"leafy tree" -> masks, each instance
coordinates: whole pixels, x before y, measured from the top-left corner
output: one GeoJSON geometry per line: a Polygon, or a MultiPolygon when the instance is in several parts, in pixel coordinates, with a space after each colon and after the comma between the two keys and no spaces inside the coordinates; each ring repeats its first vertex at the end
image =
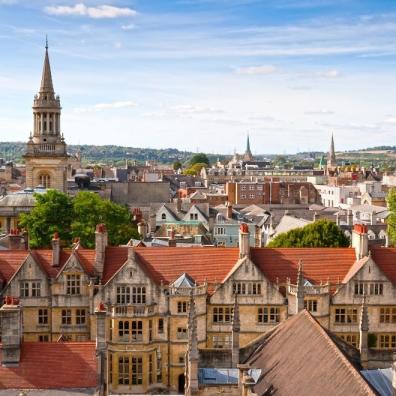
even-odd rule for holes
{"type": "Polygon", "coordinates": [[[94,233],[97,224],[104,223],[107,228],[110,245],[117,245],[125,243],[131,238],[139,238],[136,228],[132,223],[132,217],[127,207],[103,199],[95,193],[87,192],[79,192],[74,199],[73,203],[74,209],[74,219],[72,223],[72,236],[80,238],[81,244],[85,247],[92,248],[95,244],[95,237],[94,233]]]}
{"type": "Polygon", "coordinates": [[[54,232],[58,232],[61,240],[68,246],[74,237],[79,237],[82,245],[88,248],[93,248],[95,243],[95,229],[97,224],[102,223],[106,224],[110,245],[117,245],[125,243],[131,238],[139,238],[137,230],[132,221],[132,217],[127,207],[109,201],[92,192],[80,192],[73,198],[56,190],[49,190],[44,194],[35,194],[36,204],[30,213],[22,216],[20,225],[28,230],[31,247],[49,247],[54,232]]]}
{"type": "Polygon", "coordinates": [[[36,204],[29,214],[21,214],[20,226],[27,229],[29,234],[29,240],[30,246],[34,248],[41,247],[47,247],[51,246],[51,241],[54,233],[58,232],[61,240],[68,244],[71,242],[71,224],[73,217],[73,207],[71,198],[67,195],[56,190],[49,190],[44,194],[35,194],[36,204]]]}
{"type": "Polygon", "coordinates": [[[190,160],[190,166],[192,166],[199,163],[209,165],[209,160],[206,154],[202,153],[198,153],[198,154],[193,155],[190,160]]]}
{"type": "Polygon", "coordinates": [[[176,171],[182,168],[182,163],[179,161],[175,161],[173,164],[173,169],[176,171]]]}
{"type": "Polygon", "coordinates": [[[388,233],[390,240],[393,246],[396,242],[396,188],[392,188],[388,193],[387,198],[387,202],[388,208],[390,213],[387,219],[387,223],[388,233]]]}
{"type": "Polygon", "coordinates": [[[280,248],[281,247],[348,247],[350,244],[349,238],[345,236],[343,232],[335,223],[325,219],[321,219],[304,227],[291,230],[285,233],[280,234],[271,241],[268,245],[268,247],[280,248]]]}
{"type": "Polygon", "coordinates": [[[207,164],[205,163],[196,163],[189,168],[184,171],[184,174],[189,175],[199,175],[201,171],[202,168],[207,166],[207,164]]]}

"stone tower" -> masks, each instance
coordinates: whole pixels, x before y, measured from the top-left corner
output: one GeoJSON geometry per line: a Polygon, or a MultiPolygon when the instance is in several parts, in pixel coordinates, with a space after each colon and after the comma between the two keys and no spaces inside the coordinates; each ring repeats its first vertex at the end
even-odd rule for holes
{"type": "Polygon", "coordinates": [[[245,161],[253,161],[254,158],[253,157],[250,147],[250,140],[249,135],[247,135],[247,139],[246,150],[244,154],[243,159],[245,161]]]}
{"type": "Polygon", "coordinates": [[[335,156],[334,138],[332,133],[331,140],[330,149],[328,154],[327,165],[327,169],[330,170],[335,170],[337,166],[336,155],[335,156]]]}
{"type": "Polygon", "coordinates": [[[33,135],[31,132],[24,157],[26,165],[26,186],[33,188],[40,185],[46,188],[53,188],[61,191],[66,192],[67,188],[67,173],[68,157],[66,149],[66,145],[60,129],[60,122],[61,108],[59,96],[55,96],[48,53],[48,43],[46,40],[44,64],[40,88],[38,94],[34,96],[33,107],[33,135]]]}

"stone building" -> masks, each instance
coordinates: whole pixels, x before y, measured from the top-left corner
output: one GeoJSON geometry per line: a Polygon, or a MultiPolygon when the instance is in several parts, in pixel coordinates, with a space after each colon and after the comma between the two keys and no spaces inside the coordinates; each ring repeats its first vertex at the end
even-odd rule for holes
{"type": "Polygon", "coordinates": [[[55,95],[53,85],[50,64],[48,53],[48,43],[46,43],[44,64],[40,88],[38,94],[34,96],[33,107],[33,131],[30,135],[24,157],[26,165],[26,186],[32,188],[40,185],[46,188],[54,188],[64,192],[67,190],[67,183],[68,155],[66,149],[66,144],[61,129],[60,121],[61,117],[61,108],[59,95],[55,95]]]}
{"type": "Polygon", "coordinates": [[[396,250],[391,248],[374,248],[369,252],[367,227],[355,224],[351,248],[299,248],[277,249],[249,247],[249,227],[241,225],[238,248],[195,247],[191,248],[158,247],[108,246],[106,227],[99,225],[95,233],[96,249],[84,249],[77,244],[71,249],[62,249],[59,240],[55,234],[52,250],[0,251],[1,295],[19,297],[23,318],[24,341],[89,341],[102,334],[105,338],[101,363],[105,374],[105,385],[111,394],[132,394],[171,392],[184,392],[185,380],[185,359],[189,343],[188,327],[191,297],[194,301],[198,351],[229,351],[233,345],[233,316],[236,296],[240,321],[239,348],[244,347],[305,307],[320,324],[355,348],[359,348],[361,340],[367,340],[365,367],[371,368],[390,367],[396,345],[396,273],[394,267],[396,250]],[[363,334],[361,323],[361,307],[366,297],[367,315],[363,334]],[[101,303],[103,307],[99,323],[95,310],[101,303]]]}

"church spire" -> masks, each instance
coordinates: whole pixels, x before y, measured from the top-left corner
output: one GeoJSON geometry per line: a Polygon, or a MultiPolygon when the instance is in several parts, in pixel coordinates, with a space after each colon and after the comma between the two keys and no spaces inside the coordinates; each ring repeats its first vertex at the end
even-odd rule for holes
{"type": "Polygon", "coordinates": [[[328,155],[328,161],[327,166],[330,167],[335,167],[337,166],[335,153],[334,138],[332,133],[331,140],[330,149],[328,155]]]}
{"type": "Polygon", "coordinates": [[[50,94],[54,95],[54,91],[53,87],[51,71],[49,58],[48,51],[48,40],[46,36],[45,55],[41,83],[39,93],[42,94],[50,94]]]}
{"type": "Polygon", "coordinates": [[[250,146],[250,138],[248,133],[247,136],[247,140],[246,147],[246,151],[245,151],[243,160],[246,161],[252,161],[253,159],[253,157],[250,146]]]}

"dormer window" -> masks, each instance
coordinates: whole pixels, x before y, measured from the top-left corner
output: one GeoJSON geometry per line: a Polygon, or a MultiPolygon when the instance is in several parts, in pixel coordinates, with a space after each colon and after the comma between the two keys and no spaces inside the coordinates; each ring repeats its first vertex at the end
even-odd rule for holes
{"type": "Polygon", "coordinates": [[[161,218],[162,220],[166,220],[166,214],[164,213],[162,213],[161,218]]]}
{"type": "Polygon", "coordinates": [[[70,274],[66,275],[66,294],[69,295],[77,295],[81,294],[81,275],[77,274],[70,274]]]}

